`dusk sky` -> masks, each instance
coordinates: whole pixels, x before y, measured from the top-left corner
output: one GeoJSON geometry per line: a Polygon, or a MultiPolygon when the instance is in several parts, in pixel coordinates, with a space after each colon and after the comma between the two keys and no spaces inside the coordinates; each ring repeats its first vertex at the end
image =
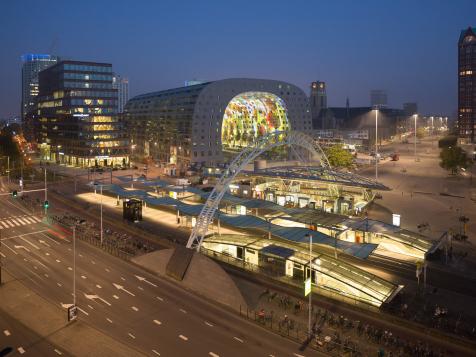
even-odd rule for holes
{"type": "Polygon", "coordinates": [[[114,71],[129,78],[131,96],[147,92],[182,86],[186,79],[212,80],[236,77],[279,79],[298,85],[308,94],[311,80],[327,81],[329,106],[344,106],[348,95],[351,106],[368,106],[370,89],[388,90],[389,106],[400,108],[405,101],[418,101],[421,113],[454,115],[457,104],[457,40],[461,29],[476,25],[476,0],[346,1],[214,1],[46,1],[17,1],[3,1],[0,12],[0,43],[2,51],[0,70],[0,119],[20,114],[21,70],[20,56],[25,53],[49,53],[72,59],[113,63],[114,71]]]}

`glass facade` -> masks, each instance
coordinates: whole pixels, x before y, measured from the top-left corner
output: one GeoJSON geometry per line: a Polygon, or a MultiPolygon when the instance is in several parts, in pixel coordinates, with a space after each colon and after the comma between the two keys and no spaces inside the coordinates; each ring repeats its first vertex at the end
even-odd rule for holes
{"type": "Polygon", "coordinates": [[[42,159],[75,166],[128,165],[129,142],[119,118],[116,114],[117,102],[117,90],[112,88],[112,66],[108,64],[68,61],[64,61],[40,73],[40,90],[37,114],[37,120],[39,124],[38,137],[38,142],[42,143],[41,148],[42,159]]]}
{"type": "Polygon", "coordinates": [[[466,30],[462,31],[460,37],[458,45],[458,84],[459,88],[458,95],[458,127],[460,137],[465,138],[472,142],[476,142],[476,55],[476,28],[469,28],[466,30]]]}
{"type": "Polygon", "coordinates": [[[282,99],[272,93],[260,92],[247,92],[234,97],[230,102],[225,110],[221,133],[223,149],[240,150],[251,145],[265,135],[274,131],[286,131],[290,129],[289,122],[288,122],[286,105],[282,99]]]}

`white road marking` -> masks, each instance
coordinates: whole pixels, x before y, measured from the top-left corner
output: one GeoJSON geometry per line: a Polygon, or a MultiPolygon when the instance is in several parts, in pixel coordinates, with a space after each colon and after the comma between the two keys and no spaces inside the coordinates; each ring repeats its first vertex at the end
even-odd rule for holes
{"type": "Polygon", "coordinates": [[[115,295],[112,296],[116,299],[119,299],[119,296],[115,295]]]}
{"type": "Polygon", "coordinates": [[[83,279],[87,279],[87,277],[83,275],[81,275],[82,280],[83,279]]]}
{"type": "Polygon", "coordinates": [[[212,324],[207,321],[205,321],[205,324],[210,327],[213,327],[213,324],[212,324]]]}
{"type": "Polygon", "coordinates": [[[54,349],[54,350],[58,355],[62,355],[62,352],[57,349],[54,349]]]}
{"type": "Polygon", "coordinates": [[[95,261],[92,260],[91,262],[94,266],[96,264],[95,261]]]}
{"type": "Polygon", "coordinates": [[[295,353],[292,354],[296,357],[305,357],[303,355],[295,353]]]}
{"type": "Polygon", "coordinates": [[[106,273],[107,272],[109,272],[111,271],[107,268],[105,268],[106,273]]]}
{"type": "Polygon", "coordinates": [[[24,354],[26,352],[23,347],[19,346],[21,347],[18,347],[17,349],[20,354],[24,354]]]}
{"type": "Polygon", "coordinates": [[[89,316],[89,313],[82,309],[78,306],[78,310],[85,314],[85,315],[89,316]]]}
{"type": "Polygon", "coordinates": [[[27,251],[28,252],[30,252],[30,250],[26,247],[22,245],[14,245],[14,248],[19,249],[23,249],[27,251]]]}
{"type": "Polygon", "coordinates": [[[36,245],[25,238],[20,236],[21,239],[29,244],[36,249],[40,250],[38,249],[41,249],[36,245]]]}
{"type": "Polygon", "coordinates": [[[88,303],[88,307],[92,310],[94,310],[94,308],[90,305],[88,303]]]}
{"type": "Polygon", "coordinates": [[[96,284],[96,287],[100,289],[103,288],[98,284],[96,284]]]}
{"type": "Polygon", "coordinates": [[[136,307],[134,306],[130,307],[135,311],[136,311],[136,312],[140,310],[136,307]]]}
{"type": "Polygon", "coordinates": [[[132,296],[136,296],[133,293],[125,289],[122,285],[114,283],[113,284],[113,285],[116,289],[121,290],[132,296]]]}
{"type": "Polygon", "coordinates": [[[35,270],[38,270],[38,268],[35,264],[35,266],[33,266],[35,270]]]}
{"type": "Polygon", "coordinates": [[[155,350],[152,350],[152,352],[156,355],[160,356],[160,353],[155,350]]]}
{"type": "Polygon", "coordinates": [[[10,330],[5,330],[3,331],[5,335],[5,336],[9,336],[12,334],[8,331],[10,330]]]}
{"type": "Polygon", "coordinates": [[[58,263],[62,262],[58,259],[56,259],[56,262],[58,263]]]}
{"type": "Polygon", "coordinates": [[[219,355],[213,352],[209,352],[209,355],[212,357],[219,357],[219,355]]]}
{"type": "Polygon", "coordinates": [[[92,300],[98,299],[99,300],[103,302],[109,306],[111,306],[111,304],[109,302],[95,294],[88,294],[84,293],[84,295],[87,299],[92,300]]]}
{"type": "Polygon", "coordinates": [[[149,281],[144,277],[143,277],[136,275],[135,276],[138,280],[146,283],[152,286],[157,287],[157,285],[149,281]]]}
{"type": "Polygon", "coordinates": [[[189,338],[183,335],[179,335],[179,339],[180,338],[185,341],[189,340],[187,339],[189,338]]]}
{"type": "Polygon", "coordinates": [[[241,343],[245,342],[241,339],[237,337],[233,337],[234,339],[241,343]]]}
{"type": "Polygon", "coordinates": [[[138,286],[138,289],[142,291],[145,290],[140,286],[138,286]]]}
{"type": "Polygon", "coordinates": [[[125,281],[126,279],[125,278],[121,276],[121,280],[125,281]]]}
{"type": "Polygon", "coordinates": [[[9,227],[5,222],[1,221],[0,222],[5,228],[9,228],[9,227]]]}
{"type": "Polygon", "coordinates": [[[6,243],[2,243],[2,246],[4,246],[11,251],[16,255],[18,255],[18,253],[7,245],[6,243]]]}
{"type": "Polygon", "coordinates": [[[134,334],[129,333],[127,334],[133,339],[137,338],[133,335],[134,334]]]}
{"type": "Polygon", "coordinates": [[[57,281],[57,285],[60,287],[62,287],[62,284],[58,282],[57,281]]]}
{"type": "Polygon", "coordinates": [[[35,216],[33,216],[29,217],[39,223],[42,222],[41,219],[40,219],[35,216]]]}
{"type": "Polygon", "coordinates": [[[13,223],[17,226],[20,226],[23,225],[19,223],[14,219],[13,218],[11,219],[13,223]]]}
{"type": "Polygon", "coordinates": [[[0,251],[0,256],[3,256],[1,257],[6,258],[6,256],[2,253],[0,251]]]}
{"type": "MultiPolygon", "coordinates": [[[[41,233],[41,235],[45,237],[53,242],[58,245],[60,244],[60,243],[48,236],[42,233],[40,232],[45,232],[43,231],[39,232],[41,233]]],[[[71,250],[69,247],[68,250],[71,250]]]]}
{"type": "Polygon", "coordinates": [[[106,319],[109,323],[113,323],[113,322],[110,318],[106,318],[106,319]]]}
{"type": "Polygon", "coordinates": [[[161,322],[157,320],[153,320],[154,323],[158,325],[159,325],[163,324],[161,322]]]}
{"type": "Polygon", "coordinates": [[[161,301],[163,301],[163,298],[162,298],[158,296],[156,298],[161,301]]]}
{"type": "Polygon", "coordinates": [[[66,268],[71,271],[74,270],[70,267],[66,268]]]}
{"type": "Polygon", "coordinates": [[[39,239],[39,243],[44,245],[48,247],[52,247],[50,245],[43,240],[39,239]]]}
{"type": "Polygon", "coordinates": [[[44,276],[47,278],[49,278],[48,274],[45,273],[44,276]]]}
{"type": "Polygon", "coordinates": [[[181,312],[186,314],[187,312],[187,311],[181,308],[181,309],[178,310],[181,311],[181,312]]]}
{"type": "Polygon", "coordinates": [[[45,255],[48,256],[51,254],[47,252],[46,251],[45,255]]]}
{"type": "Polygon", "coordinates": [[[6,220],[5,222],[11,227],[15,227],[10,221],[6,220]]]}
{"type": "Polygon", "coordinates": [[[27,221],[25,221],[27,220],[23,218],[23,219],[19,217],[16,217],[17,220],[21,222],[19,223],[22,223],[22,225],[26,225],[30,223],[27,221]]]}

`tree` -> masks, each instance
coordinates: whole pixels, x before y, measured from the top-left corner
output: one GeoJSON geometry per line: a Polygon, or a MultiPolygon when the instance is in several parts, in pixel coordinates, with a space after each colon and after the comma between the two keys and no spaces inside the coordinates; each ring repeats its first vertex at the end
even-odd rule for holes
{"type": "Polygon", "coordinates": [[[337,144],[324,149],[326,155],[328,159],[331,166],[336,167],[341,167],[348,168],[352,166],[353,162],[353,157],[351,153],[347,150],[345,150],[341,144],[337,144]]]}
{"type": "Polygon", "coordinates": [[[417,130],[416,135],[418,139],[422,139],[425,135],[425,129],[423,127],[419,127],[417,130]]]}
{"type": "Polygon", "coordinates": [[[466,154],[464,150],[457,146],[451,146],[453,147],[443,148],[440,153],[440,166],[446,170],[451,172],[452,174],[456,174],[459,168],[466,168],[470,165],[470,161],[466,154]]]}

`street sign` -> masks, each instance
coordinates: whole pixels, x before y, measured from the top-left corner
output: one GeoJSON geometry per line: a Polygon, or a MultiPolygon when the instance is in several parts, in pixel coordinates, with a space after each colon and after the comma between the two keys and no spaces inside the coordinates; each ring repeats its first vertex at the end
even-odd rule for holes
{"type": "Polygon", "coordinates": [[[311,276],[304,281],[304,296],[308,296],[311,292],[312,287],[311,280],[311,276]]]}
{"type": "Polygon", "coordinates": [[[394,225],[399,227],[401,223],[401,218],[400,214],[392,214],[392,221],[393,225],[394,225]]]}
{"type": "Polygon", "coordinates": [[[72,305],[68,307],[68,322],[72,321],[77,319],[77,306],[73,305],[72,305]]]}

